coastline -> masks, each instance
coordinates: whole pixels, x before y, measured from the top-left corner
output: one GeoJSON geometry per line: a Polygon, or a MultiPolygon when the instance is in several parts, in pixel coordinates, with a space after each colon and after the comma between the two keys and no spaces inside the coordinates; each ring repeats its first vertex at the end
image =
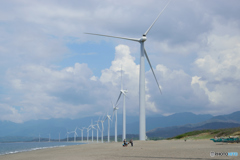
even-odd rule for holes
{"type": "MultiPolygon", "coordinates": [[[[165,159],[169,160],[174,159],[211,159],[210,154],[211,151],[220,152],[238,152],[240,155],[240,144],[220,144],[214,143],[209,140],[190,140],[186,142],[182,140],[163,140],[159,141],[134,141],[134,146],[122,147],[122,142],[98,143],[90,143],[87,145],[83,145],[69,146],[36,150],[32,151],[6,155],[1,155],[0,158],[2,160],[24,160],[28,159],[41,160],[51,160],[55,159],[60,160],[73,160],[82,159],[86,160],[105,159],[113,160],[122,159],[132,160],[137,159],[165,159]]],[[[213,157],[220,159],[239,159],[239,156],[234,157],[223,156],[219,157],[213,157]]]]}
{"type": "Polygon", "coordinates": [[[0,156],[3,155],[15,154],[19,153],[32,151],[46,149],[59,147],[63,147],[75,145],[81,145],[86,144],[86,142],[84,143],[80,142],[74,143],[76,142],[12,142],[8,143],[0,143],[0,156]]]}

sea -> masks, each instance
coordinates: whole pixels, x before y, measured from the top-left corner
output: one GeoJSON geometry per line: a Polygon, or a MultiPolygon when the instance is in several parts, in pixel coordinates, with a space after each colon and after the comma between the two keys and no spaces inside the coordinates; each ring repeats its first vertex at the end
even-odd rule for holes
{"type": "Polygon", "coordinates": [[[50,148],[59,147],[63,147],[73,145],[81,145],[86,143],[70,142],[18,142],[16,143],[0,143],[0,155],[12,154],[21,152],[25,152],[30,151],[43,149],[50,148]]]}

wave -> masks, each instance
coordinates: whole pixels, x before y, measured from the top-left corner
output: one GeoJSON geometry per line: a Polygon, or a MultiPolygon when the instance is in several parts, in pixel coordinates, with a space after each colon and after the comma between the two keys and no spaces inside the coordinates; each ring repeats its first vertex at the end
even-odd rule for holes
{"type": "Polygon", "coordinates": [[[55,146],[41,147],[26,149],[14,151],[11,151],[3,153],[0,153],[0,155],[17,154],[15,153],[18,153],[25,152],[38,150],[51,148],[64,147],[67,145],[58,145],[60,146],[55,146]]]}

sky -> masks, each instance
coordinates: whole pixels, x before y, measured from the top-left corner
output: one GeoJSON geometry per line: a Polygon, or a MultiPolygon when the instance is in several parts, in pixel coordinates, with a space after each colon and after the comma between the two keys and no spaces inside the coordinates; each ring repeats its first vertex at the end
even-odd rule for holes
{"type": "MultiPolygon", "coordinates": [[[[61,0],[20,0],[0,0],[0,120],[20,123],[31,120],[57,118],[80,118],[90,116],[101,116],[107,113],[112,114],[111,100],[114,104],[118,97],[121,86],[121,69],[122,71],[123,87],[128,90],[126,101],[127,116],[135,116],[139,114],[139,67],[140,47],[139,43],[131,41],[83,34],[87,32],[134,38],[141,38],[163,8],[167,4],[168,0],[123,0],[119,1],[109,0],[71,0],[67,1],[61,0]]],[[[145,47],[162,91],[161,95],[147,61],[145,61],[146,89],[146,116],[167,115],[182,112],[192,112],[196,114],[210,114],[215,115],[228,114],[240,110],[240,5],[239,0],[172,0],[148,34],[145,47]]],[[[122,102],[120,102],[118,114],[122,112],[122,102]]]]}

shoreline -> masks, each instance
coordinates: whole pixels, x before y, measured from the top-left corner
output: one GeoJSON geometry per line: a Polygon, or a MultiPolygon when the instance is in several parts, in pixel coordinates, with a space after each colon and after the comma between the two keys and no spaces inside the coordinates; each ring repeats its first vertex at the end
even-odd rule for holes
{"type": "MultiPolygon", "coordinates": [[[[218,144],[213,142],[209,140],[190,140],[186,142],[182,140],[162,140],[160,141],[134,141],[134,146],[122,147],[122,142],[98,143],[88,143],[88,145],[80,145],[60,147],[44,149],[27,152],[23,152],[14,154],[4,155],[0,155],[0,160],[24,160],[28,159],[41,160],[50,160],[54,159],[61,160],[76,160],[80,158],[85,160],[106,159],[112,160],[123,159],[129,160],[140,159],[165,159],[169,160],[174,159],[198,159],[202,160],[207,159],[211,159],[210,154],[211,151],[218,152],[237,152],[240,154],[240,143],[232,144],[218,144]]],[[[223,159],[239,159],[239,156],[232,157],[228,156],[219,156],[214,158],[223,159]]]]}
{"type": "Polygon", "coordinates": [[[69,146],[80,145],[86,144],[88,143],[80,142],[16,142],[12,143],[1,143],[0,145],[4,145],[2,146],[0,146],[1,147],[0,149],[0,156],[5,155],[15,154],[24,152],[28,152],[38,150],[54,148],[61,147],[65,147],[69,146]],[[9,148],[10,146],[8,145],[14,145],[12,144],[16,144],[16,145],[12,147],[15,149],[3,150],[1,148],[4,147],[9,148]],[[24,147],[20,147],[19,148],[19,144],[23,144],[24,147]],[[29,146],[27,145],[32,144],[29,146]],[[16,146],[17,144],[18,146],[16,146]]]}

